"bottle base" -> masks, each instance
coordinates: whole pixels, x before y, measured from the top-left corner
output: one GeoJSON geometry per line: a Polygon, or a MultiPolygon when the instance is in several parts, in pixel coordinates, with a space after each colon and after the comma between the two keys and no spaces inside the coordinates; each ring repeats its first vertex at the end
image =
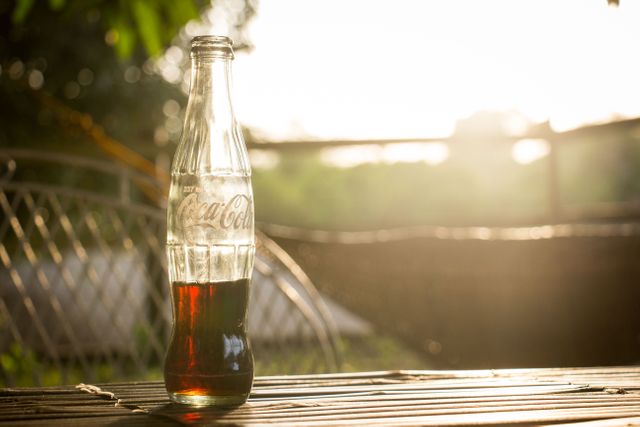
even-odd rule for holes
{"type": "Polygon", "coordinates": [[[170,400],[176,403],[194,406],[236,406],[244,403],[248,399],[249,395],[227,396],[218,396],[198,395],[179,393],[169,393],[170,400]]]}

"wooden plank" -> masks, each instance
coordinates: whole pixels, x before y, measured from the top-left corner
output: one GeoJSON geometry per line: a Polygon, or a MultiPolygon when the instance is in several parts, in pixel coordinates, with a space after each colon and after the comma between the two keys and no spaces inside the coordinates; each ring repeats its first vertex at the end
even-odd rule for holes
{"type": "Polygon", "coordinates": [[[640,417],[631,417],[629,418],[620,418],[604,420],[588,421],[579,422],[575,423],[568,423],[562,425],[565,427],[611,427],[634,426],[640,426],[640,417]]]}
{"type": "MultiPolygon", "coordinates": [[[[287,410],[252,412],[234,410],[230,411],[199,411],[200,414],[205,414],[215,418],[220,417],[238,422],[247,422],[259,419],[266,419],[274,421],[282,421],[287,419],[306,420],[320,419],[325,420],[342,420],[393,417],[397,417],[457,414],[481,414],[518,411],[555,411],[559,410],[602,411],[623,409],[636,411],[640,410],[640,402],[610,402],[606,404],[598,403],[569,403],[561,404],[554,402],[548,402],[544,404],[521,404],[505,405],[501,403],[479,406],[474,404],[435,405],[406,406],[402,405],[382,407],[370,406],[355,408],[349,407],[329,408],[325,407],[305,408],[291,408],[287,410]]],[[[185,413],[182,409],[174,410],[155,411],[154,414],[170,415],[185,413]]],[[[194,411],[185,411],[189,413],[194,411]]]]}
{"type": "Polygon", "coordinates": [[[354,401],[350,402],[338,401],[320,401],[316,403],[307,403],[302,405],[298,402],[284,402],[280,405],[256,406],[250,404],[234,409],[234,413],[249,413],[253,414],[287,412],[298,412],[313,413],[319,411],[325,412],[335,411],[339,412],[345,410],[351,411],[368,410],[375,410],[379,408],[399,408],[426,407],[432,409],[437,409],[492,407],[498,407],[551,406],[600,407],[622,405],[640,405],[640,399],[636,398],[624,399],[611,398],[607,399],[600,398],[594,399],[576,398],[556,399],[558,398],[540,399],[531,398],[521,399],[499,399],[478,398],[474,399],[448,399],[426,400],[378,401],[354,401]]]}
{"type": "Polygon", "coordinates": [[[165,415],[184,422],[190,419],[196,419],[200,422],[232,423],[241,425],[266,424],[322,425],[349,424],[375,424],[381,422],[387,424],[414,422],[419,419],[421,423],[432,424],[467,424],[471,421],[475,424],[492,424],[522,422],[532,422],[566,420],[579,420],[631,416],[639,414],[640,407],[636,405],[627,407],[581,408],[515,408],[500,410],[489,408],[437,410],[426,408],[412,411],[398,410],[342,414],[325,413],[318,415],[301,415],[293,413],[278,417],[270,414],[262,416],[248,415],[244,417],[236,415],[231,412],[223,415],[209,413],[205,411],[188,411],[180,414],[176,413],[169,413],[165,415]]]}
{"type": "Polygon", "coordinates": [[[172,427],[184,425],[181,423],[166,417],[152,416],[130,415],[123,416],[119,415],[112,416],[77,418],[59,418],[46,423],[41,420],[14,420],[7,422],[0,419],[0,425],[15,427],[40,427],[45,426],[68,427],[93,427],[116,426],[139,427],[145,426],[172,427]]]}
{"type": "Polygon", "coordinates": [[[366,373],[261,377],[256,379],[250,400],[244,405],[231,409],[210,408],[198,409],[170,404],[162,382],[146,382],[101,384],[101,395],[93,395],[70,386],[66,387],[0,390],[0,425],[103,425],[114,420],[124,425],[151,425],[162,416],[169,423],[176,421],[183,423],[204,422],[239,425],[291,424],[300,425],[417,425],[524,424],[590,421],[640,417],[640,367],[615,367],[611,368],[527,369],[491,371],[392,371],[366,373]],[[133,414],[134,410],[149,410],[154,416],[133,414]]]}

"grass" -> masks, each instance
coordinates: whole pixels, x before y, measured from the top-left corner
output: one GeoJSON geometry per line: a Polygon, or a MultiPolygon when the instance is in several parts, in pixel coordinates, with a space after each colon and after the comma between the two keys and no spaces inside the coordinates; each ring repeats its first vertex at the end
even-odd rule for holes
{"type": "MultiPolygon", "coordinates": [[[[431,369],[426,359],[408,348],[398,340],[388,336],[373,336],[359,338],[342,338],[338,345],[341,361],[340,371],[346,372],[406,369],[431,369]]],[[[75,384],[88,381],[79,367],[75,366],[66,367],[65,376],[53,366],[43,364],[33,352],[20,348],[15,342],[6,353],[0,354],[0,387],[9,386],[20,386],[24,387],[40,385],[47,386],[66,384],[75,384]]],[[[307,348],[287,348],[276,351],[262,351],[256,359],[256,375],[268,375],[314,373],[326,371],[326,366],[319,351],[311,351],[307,348]]],[[[162,366],[149,366],[143,374],[132,369],[119,369],[128,373],[124,376],[115,375],[115,369],[107,363],[101,362],[94,367],[94,375],[96,382],[144,380],[162,380],[162,366]]]]}

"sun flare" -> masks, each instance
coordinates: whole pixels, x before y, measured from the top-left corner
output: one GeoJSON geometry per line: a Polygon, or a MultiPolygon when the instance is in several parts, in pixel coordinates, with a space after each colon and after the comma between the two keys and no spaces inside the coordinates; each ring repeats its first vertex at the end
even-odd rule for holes
{"type": "Polygon", "coordinates": [[[591,122],[608,121],[613,117],[640,116],[640,86],[636,83],[640,70],[640,58],[634,54],[640,35],[640,2],[627,1],[617,8],[610,8],[601,0],[534,1],[516,2],[504,0],[402,1],[393,3],[361,1],[342,2],[335,0],[308,2],[282,0],[261,3],[257,17],[250,26],[250,35],[255,47],[251,52],[238,54],[235,66],[237,107],[240,119],[266,139],[333,138],[366,139],[444,137],[452,133],[457,120],[480,110],[517,111],[533,123],[548,120],[557,131],[591,122]]]}

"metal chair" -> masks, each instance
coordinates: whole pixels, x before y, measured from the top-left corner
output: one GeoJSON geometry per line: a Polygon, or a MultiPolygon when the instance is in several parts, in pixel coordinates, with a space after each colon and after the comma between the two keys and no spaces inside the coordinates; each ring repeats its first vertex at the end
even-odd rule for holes
{"type": "MultiPolygon", "coordinates": [[[[23,150],[0,150],[0,326],[0,380],[7,385],[67,383],[77,381],[158,378],[170,331],[171,312],[164,245],[165,233],[165,211],[148,195],[161,193],[160,185],[156,180],[120,165],[76,156],[23,150]]],[[[299,373],[337,370],[339,366],[338,336],[330,314],[310,280],[291,258],[270,239],[258,232],[257,253],[250,305],[249,329],[259,373],[299,373]]]]}

